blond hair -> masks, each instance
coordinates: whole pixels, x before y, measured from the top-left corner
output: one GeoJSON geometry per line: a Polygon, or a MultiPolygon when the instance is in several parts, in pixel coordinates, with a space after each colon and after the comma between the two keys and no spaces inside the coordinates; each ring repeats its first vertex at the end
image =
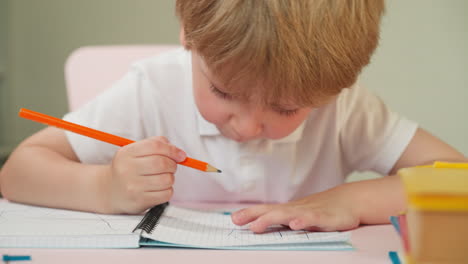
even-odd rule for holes
{"type": "Polygon", "coordinates": [[[185,32],[186,47],[198,52],[210,70],[222,79],[229,92],[241,97],[249,97],[254,94],[260,95],[264,104],[277,103],[279,99],[291,101],[300,106],[313,106],[325,98],[339,93],[343,88],[350,87],[356,80],[363,67],[367,65],[378,43],[380,20],[385,8],[382,0],[176,0],[176,11],[185,32]],[[258,86],[260,90],[252,91],[249,85],[237,86],[235,90],[228,88],[238,81],[258,86]]]}

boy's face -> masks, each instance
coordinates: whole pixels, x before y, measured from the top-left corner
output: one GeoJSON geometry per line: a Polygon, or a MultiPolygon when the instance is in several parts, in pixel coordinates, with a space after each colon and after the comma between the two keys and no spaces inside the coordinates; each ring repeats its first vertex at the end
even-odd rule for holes
{"type": "MultiPolygon", "coordinates": [[[[251,140],[263,138],[272,139],[279,139],[287,136],[293,132],[306,118],[313,108],[305,107],[298,107],[294,105],[281,102],[277,105],[266,107],[247,101],[234,98],[231,94],[225,92],[219,81],[216,77],[212,75],[196,51],[192,51],[192,60],[193,82],[194,95],[196,104],[202,116],[209,122],[215,125],[222,134],[224,136],[239,142],[245,142],[251,140]]],[[[253,92],[256,87],[252,87],[253,92]]]]}

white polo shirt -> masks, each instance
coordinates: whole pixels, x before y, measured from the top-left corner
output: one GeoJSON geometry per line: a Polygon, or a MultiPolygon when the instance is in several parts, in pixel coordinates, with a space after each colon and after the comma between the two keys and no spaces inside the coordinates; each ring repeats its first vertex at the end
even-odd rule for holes
{"type": "MultiPolygon", "coordinates": [[[[221,169],[222,173],[206,173],[183,166],[178,166],[174,188],[173,201],[250,202],[284,202],[328,189],[344,182],[346,176],[352,172],[370,170],[385,175],[390,171],[414,135],[417,125],[389,110],[380,99],[358,85],[343,90],[335,101],[318,109],[313,110],[303,124],[287,137],[277,140],[257,140],[245,143],[238,143],[222,136],[215,126],[203,119],[196,107],[192,91],[191,57],[189,52],[179,49],[134,64],[129,72],[111,88],[80,109],[65,116],[66,120],[134,140],[139,140],[153,136],[165,136],[175,145],[186,151],[188,156],[205,161],[221,169]]],[[[110,162],[118,147],[72,133],[67,131],[68,140],[82,163],[104,164],[110,162]]]]}

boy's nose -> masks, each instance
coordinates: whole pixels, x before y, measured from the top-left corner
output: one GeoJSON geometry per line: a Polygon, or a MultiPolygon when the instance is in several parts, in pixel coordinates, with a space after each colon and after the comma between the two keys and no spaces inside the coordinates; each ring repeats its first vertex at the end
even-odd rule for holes
{"type": "Polygon", "coordinates": [[[240,138],[241,141],[245,141],[256,138],[257,137],[262,133],[263,127],[262,129],[263,126],[260,120],[259,120],[255,117],[251,115],[247,115],[242,117],[238,117],[236,121],[238,121],[233,124],[234,125],[233,129],[235,130],[240,138]]]}

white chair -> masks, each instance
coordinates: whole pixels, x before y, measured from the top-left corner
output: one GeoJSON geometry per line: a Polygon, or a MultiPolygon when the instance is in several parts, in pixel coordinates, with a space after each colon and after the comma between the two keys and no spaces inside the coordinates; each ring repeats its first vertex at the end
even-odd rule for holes
{"type": "Polygon", "coordinates": [[[126,73],[131,63],[142,58],[151,56],[180,46],[174,45],[151,45],[145,46],[137,45],[131,46],[89,46],[80,48],[74,51],[68,58],[65,65],[65,77],[69,106],[69,110],[73,111],[109,87],[126,73]]]}

